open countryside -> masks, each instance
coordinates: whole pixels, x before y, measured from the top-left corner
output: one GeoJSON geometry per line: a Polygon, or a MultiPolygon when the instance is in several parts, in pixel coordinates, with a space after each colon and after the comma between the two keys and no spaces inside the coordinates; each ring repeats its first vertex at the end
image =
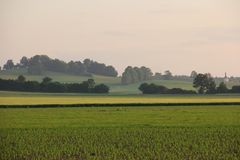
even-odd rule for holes
{"type": "Polygon", "coordinates": [[[147,1],[97,0],[86,1],[82,0],[58,1],[0,0],[0,110],[0,160],[240,160],[240,38],[240,23],[239,19],[240,11],[240,0],[207,0],[203,1],[181,0],[151,0],[147,1]]]}

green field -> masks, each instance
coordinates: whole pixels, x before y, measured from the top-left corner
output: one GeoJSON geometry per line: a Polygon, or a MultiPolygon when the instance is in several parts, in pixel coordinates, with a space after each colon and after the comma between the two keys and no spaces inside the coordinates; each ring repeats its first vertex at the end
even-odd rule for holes
{"type": "Polygon", "coordinates": [[[197,159],[227,159],[236,160],[240,159],[240,106],[191,106],[181,107],[117,107],[63,108],[27,109],[0,109],[0,159],[104,159],[197,159]]]}
{"type": "Polygon", "coordinates": [[[30,105],[41,104],[45,105],[56,104],[63,104],[63,108],[0,108],[0,159],[54,159],[68,160],[77,159],[99,159],[103,160],[110,159],[211,159],[240,159],[240,105],[202,106],[155,106],[131,107],[125,105],[134,103],[175,103],[179,105],[183,103],[189,103],[240,102],[240,95],[184,95],[105,95],[40,93],[16,92],[10,92],[0,91],[0,105],[30,105]],[[90,103],[99,104],[110,104],[113,106],[117,103],[125,104],[124,107],[64,107],[64,104],[81,104],[86,105],[90,103]]]}

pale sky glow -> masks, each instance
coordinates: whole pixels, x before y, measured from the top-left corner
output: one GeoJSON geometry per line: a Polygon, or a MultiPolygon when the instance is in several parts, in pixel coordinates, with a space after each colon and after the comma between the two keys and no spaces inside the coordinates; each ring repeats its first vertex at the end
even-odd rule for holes
{"type": "Polygon", "coordinates": [[[3,65],[7,59],[12,59],[16,62],[24,55],[29,57],[36,54],[46,54],[53,58],[59,58],[67,61],[72,60],[82,60],[86,58],[90,58],[108,64],[112,64],[120,73],[127,65],[139,66],[144,65],[151,68],[155,72],[162,72],[169,69],[175,74],[189,74],[193,70],[200,72],[209,72],[216,76],[223,76],[225,71],[229,75],[240,76],[240,0],[130,0],[0,0],[0,65],[3,65]]]}

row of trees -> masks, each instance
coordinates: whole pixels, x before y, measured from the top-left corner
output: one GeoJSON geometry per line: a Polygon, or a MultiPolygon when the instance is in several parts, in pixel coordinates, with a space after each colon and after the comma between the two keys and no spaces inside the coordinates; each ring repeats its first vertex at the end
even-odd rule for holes
{"type": "Polygon", "coordinates": [[[145,67],[143,66],[139,68],[140,67],[136,67],[128,66],[125,70],[122,75],[122,79],[121,80],[122,84],[130,84],[143,81],[150,80],[152,78],[153,74],[150,68],[145,67]]]}
{"type": "Polygon", "coordinates": [[[57,82],[53,82],[51,78],[47,77],[44,78],[41,83],[40,83],[36,81],[26,81],[25,77],[21,75],[15,80],[6,80],[0,79],[0,90],[11,91],[19,91],[38,92],[50,92],[61,93],[65,92],[76,93],[108,93],[109,91],[109,87],[104,84],[102,84],[96,85],[94,80],[93,79],[89,79],[86,81],[81,82],[83,83],[73,83],[65,84],[57,82]]]}
{"type": "Polygon", "coordinates": [[[217,86],[215,81],[211,75],[206,73],[207,74],[202,74],[200,73],[199,75],[198,73],[193,82],[193,87],[197,89],[199,94],[207,94],[224,93],[240,93],[240,86],[233,86],[232,89],[228,89],[225,83],[223,82],[220,83],[219,86],[217,86]]]}
{"type": "MultiPolygon", "coordinates": [[[[240,86],[234,86],[230,89],[229,90],[224,82],[222,82],[217,86],[215,81],[211,75],[209,74],[202,74],[200,73],[195,76],[193,83],[193,87],[196,88],[199,94],[207,94],[226,93],[240,93],[240,86]]],[[[152,84],[154,83],[148,84],[149,83],[144,83],[139,86],[139,90],[144,94],[196,94],[196,92],[191,90],[185,90],[180,88],[176,88],[168,89],[167,87],[160,85],[152,84]]]]}
{"type": "Polygon", "coordinates": [[[144,83],[139,86],[139,90],[144,94],[196,94],[196,92],[191,90],[185,90],[180,88],[176,88],[168,89],[167,87],[160,85],[158,85],[151,83],[152,84],[144,83]]]}
{"type": "Polygon", "coordinates": [[[94,74],[108,76],[116,77],[118,74],[116,70],[113,66],[108,66],[103,63],[99,63],[95,61],[93,61],[89,59],[85,59],[83,62],[79,61],[71,61],[67,63],[58,59],[52,59],[45,55],[36,55],[30,58],[25,57],[25,56],[21,58],[20,62],[15,65],[12,60],[8,60],[6,63],[3,67],[3,69],[8,70],[15,68],[26,68],[30,74],[37,74],[37,75],[41,74],[45,71],[51,71],[58,72],[69,73],[77,75],[87,75],[94,74]]]}
{"type": "Polygon", "coordinates": [[[122,79],[121,80],[122,84],[132,84],[138,82],[140,82],[152,79],[161,80],[184,80],[191,81],[197,76],[197,72],[196,71],[192,71],[190,75],[191,76],[180,75],[176,75],[174,76],[171,71],[167,70],[162,74],[163,73],[156,72],[153,76],[153,74],[150,68],[144,67],[145,66],[138,68],[140,67],[136,67],[128,66],[125,70],[122,75],[122,79]]]}

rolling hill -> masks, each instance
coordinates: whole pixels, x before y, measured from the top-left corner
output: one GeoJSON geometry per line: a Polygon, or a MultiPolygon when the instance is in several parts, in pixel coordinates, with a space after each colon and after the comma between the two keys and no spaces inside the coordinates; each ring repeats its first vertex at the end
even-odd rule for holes
{"type": "MultiPolygon", "coordinates": [[[[107,84],[110,88],[110,93],[113,94],[139,94],[140,92],[138,89],[139,85],[144,82],[140,82],[138,83],[127,85],[122,85],[121,82],[121,78],[119,77],[109,77],[97,75],[89,76],[80,76],[69,74],[54,72],[46,71],[41,75],[32,75],[27,72],[26,69],[15,69],[11,70],[4,70],[0,71],[0,78],[5,79],[16,79],[19,75],[23,75],[25,76],[27,80],[42,81],[43,78],[47,76],[53,79],[53,81],[56,81],[64,83],[75,83],[73,82],[79,83],[86,80],[90,78],[94,79],[97,84],[102,83],[107,84]]],[[[154,83],[159,85],[163,85],[169,88],[179,88],[193,90],[192,83],[191,81],[175,80],[150,80],[145,82],[150,83],[154,83]]],[[[234,85],[240,85],[238,84],[229,82],[228,87],[230,88],[234,85]]],[[[221,83],[219,82],[217,81],[217,83],[221,83]]]]}

